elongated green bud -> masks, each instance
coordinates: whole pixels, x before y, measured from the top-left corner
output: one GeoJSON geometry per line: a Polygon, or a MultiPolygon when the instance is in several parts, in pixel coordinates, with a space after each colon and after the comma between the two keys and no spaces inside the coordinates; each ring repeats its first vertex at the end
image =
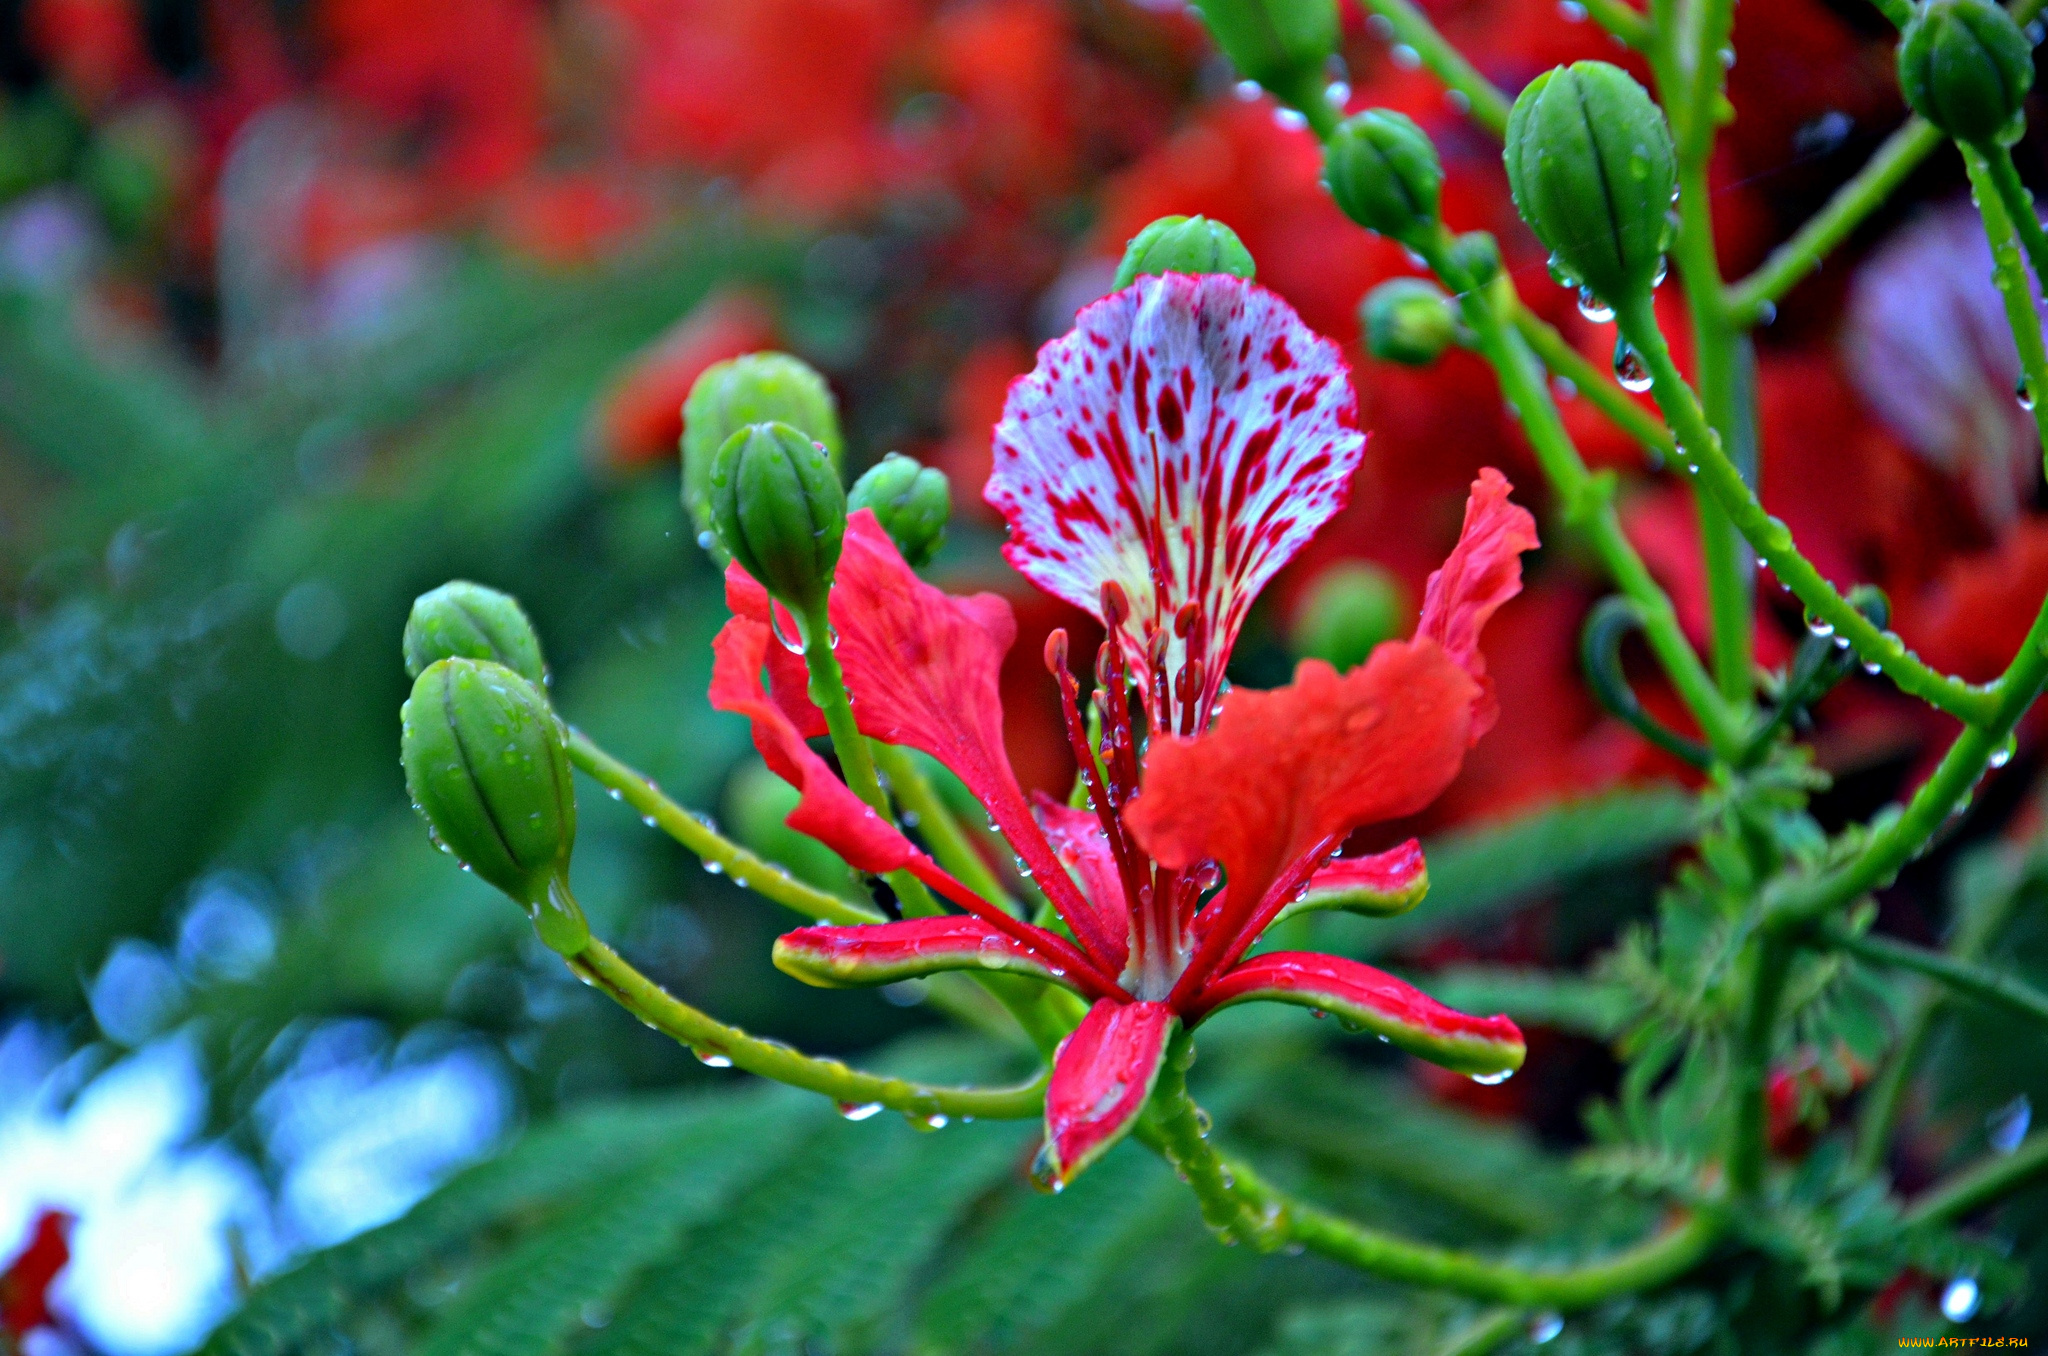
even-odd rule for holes
{"type": "Polygon", "coordinates": [[[804,620],[823,609],[841,551],[847,507],[837,471],[825,448],[785,422],[751,424],[730,436],[713,461],[710,482],[711,512],[716,534],[733,560],[804,620]]]}
{"type": "Polygon", "coordinates": [[[717,538],[710,510],[710,475],[717,452],[734,433],[750,424],[775,420],[790,425],[825,447],[835,471],[841,464],[842,439],[835,400],[823,377],[801,360],[780,352],[762,352],[715,364],[698,377],[685,403],[682,441],[683,501],[699,534],[699,542],[723,565],[729,558],[717,538]]]}
{"type": "Polygon", "coordinates": [[[2035,76],[2031,44],[2005,8],[1985,0],[1929,0],[1906,30],[1898,52],[1899,80],[1906,99],[1915,112],[1958,141],[1975,144],[2014,141],[2023,129],[2023,104],[2035,76]]]}
{"type": "Polygon", "coordinates": [[[1235,232],[1225,224],[1200,216],[1166,216],[1151,223],[1130,240],[1115,277],[1114,290],[1129,286],[1139,276],[1172,272],[1192,274],[1227,274],[1249,280],[1255,276],[1255,262],[1235,232]]]}
{"type": "Polygon", "coordinates": [[[944,474],[907,456],[891,452],[859,478],[847,495],[847,510],[871,509],[908,564],[917,569],[927,564],[943,543],[951,508],[950,487],[944,474]]]}
{"type": "Polygon", "coordinates": [[[1436,150],[1426,133],[1410,118],[1389,109],[1371,109],[1346,119],[1327,143],[1324,168],[1330,192],[1340,209],[1361,226],[1414,248],[1421,248],[1437,231],[1443,171],[1436,150]]]}
{"type": "Polygon", "coordinates": [[[405,626],[402,648],[407,675],[416,679],[435,660],[454,657],[488,660],[503,665],[537,686],[545,686],[547,676],[542,651],[533,627],[517,600],[509,595],[471,582],[454,580],[416,598],[405,626]]]}
{"type": "Polygon", "coordinates": [[[1395,278],[1377,286],[1367,296],[1360,307],[1367,350],[1375,358],[1404,365],[1423,366],[1433,362],[1458,339],[1459,323],[1449,298],[1435,284],[1420,278],[1395,278]]]}
{"type": "Polygon", "coordinates": [[[458,657],[436,660],[420,673],[401,711],[403,764],[409,791],[439,845],[457,857],[465,867],[527,908],[543,943],[566,956],[578,953],[588,944],[588,928],[567,884],[575,833],[576,810],[564,728],[538,689],[514,671],[494,662],[458,657]]]}
{"type": "Polygon", "coordinates": [[[1339,30],[1337,0],[1196,0],[1196,4],[1213,39],[1240,73],[1284,101],[1301,108],[1308,100],[1321,98],[1325,68],[1336,48],[1339,30]]]}
{"type": "Polygon", "coordinates": [[[1644,89],[1625,72],[1604,62],[1583,61],[1542,74],[1525,88],[1512,107],[1507,129],[1505,161],[1516,208],[1552,253],[1553,265],[1611,304],[1648,291],[1659,274],[1669,231],[1667,216],[1676,184],[1674,150],[1665,120],[1644,89]]]}
{"type": "Polygon", "coordinates": [[[1399,634],[1407,608],[1404,585],[1389,570],[1369,562],[1339,563],[1325,570],[1313,583],[1290,628],[1290,642],[1297,655],[1322,659],[1343,672],[1364,661],[1376,645],[1399,634]]]}

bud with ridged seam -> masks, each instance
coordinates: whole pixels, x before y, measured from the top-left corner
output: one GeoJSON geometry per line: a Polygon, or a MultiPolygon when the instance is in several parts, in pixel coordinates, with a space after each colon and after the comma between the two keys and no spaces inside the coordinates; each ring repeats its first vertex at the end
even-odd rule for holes
{"type": "Polygon", "coordinates": [[[1254,260],[1234,231],[1222,223],[1199,216],[1167,216],[1153,221],[1130,240],[1112,285],[1116,291],[1128,286],[1139,276],[1172,272],[1191,274],[1225,274],[1249,280],[1255,276],[1254,260]]]}
{"type": "Polygon", "coordinates": [[[458,657],[437,660],[421,671],[401,712],[401,753],[409,792],[437,842],[470,870],[526,908],[544,945],[573,957],[588,945],[589,931],[567,882],[577,820],[565,729],[537,688],[518,674],[495,662],[458,657]]]}
{"type": "Polygon", "coordinates": [[[716,534],[731,558],[806,624],[822,615],[843,544],[847,505],[835,466],[825,448],[788,423],[772,422],[747,425],[732,435],[714,457],[710,479],[711,516],[716,534]]]}
{"type": "Polygon", "coordinates": [[[710,475],[717,452],[734,433],[750,424],[775,420],[794,427],[825,448],[836,471],[840,464],[842,441],[835,400],[823,377],[803,361],[780,352],[761,352],[715,364],[703,372],[692,387],[683,409],[684,427],[681,444],[683,471],[683,500],[704,545],[723,565],[729,558],[718,541],[710,510],[710,475]]]}
{"type": "Polygon", "coordinates": [[[1325,154],[1325,176],[1332,196],[1341,210],[1361,226],[1415,249],[1423,249],[1435,238],[1438,227],[1443,170],[1432,141],[1412,119],[1389,109],[1370,109],[1344,120],[1329,140],[1325,154]]]}
{"type": "Polygon", "coordinates": [[[848,512],[870,509],[909,565],[918,569],[928,563],[943,543],[951,507],[950,486],[944,474],[900,453],[890,453],[858,479],[847,495],[848,512]]]}
{"type": "Polygon", "coordinates": [[[1514,201],[1520,215],[1552,253],[1553,266],[1613,306],[1648,294],[1660,273],[1670,230],[1668,217],[1676,184],[1675,154],[1666,121],[1643,87],[1621,69],[1602,62],[1582,61],[1541,74],[1525,88],[1512,107],[1507,129],[1505,159],[1514,201]]]}
{"type": "Polygon", "coordinates": [[[2024,130],[2023,106],[2034,77],[2032,46],[2006,9],[1987,0],[1929,0],[1907,27],[1897,55],[1901,91],[1914,111],[1952,138],[1969,144],[2010,143],[2024,130]]]}
{"type": "Polygon", "coordinates": [[[1390,280],[1371,290],[1360,307],[1367,351],[1376,359],[1411,366],[1423,366],[1435,361],[1448,348],[1459,341],[1460,326],[1453,304],[1440,288],[1425,279],[1404,277],[1390,280]]]}
{"type": "Polygon", "coordinates": [[[454,657],[488,660],[501,664],[537,686],[545,686],[547,673],[538,637],[518,601],[509,595],[468,581],[456,580],[421,595],[414,602],[404,630],[402,649],[407,675],[416,679],[435,660],[454,657]]]}

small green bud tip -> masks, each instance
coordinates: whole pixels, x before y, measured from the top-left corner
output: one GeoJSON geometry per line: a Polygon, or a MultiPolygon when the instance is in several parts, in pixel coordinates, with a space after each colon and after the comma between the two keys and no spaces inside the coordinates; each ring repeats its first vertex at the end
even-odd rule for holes
{"type": "Polygon", "coordinates": [[[1370,292],[1360,308],[1368,353],[1379,360],[1412,366],[1424,366],[1434,361],[1458,339],[1459,324],[1448,297],[1434,284],[1420,278],[1396,278],[1382,284],[1370,292]]]}
{"type": "Polygon", "coordinates": [[[1388,109],[1371,109],[1344,120],[1330,139],[1325,152],[1325,173],[1330,192],[1341,210],[1363,227],[1417,249],[1425,245],[1437,230],[1443,172],[1437,153],[1427,134],[1408,117],[1388,109]]]}
{"type": "Polygon", "coordinates": [[[401,713],[401,752],[408,788],[435,841],[481,878],[526,907],[545,945],[568,956],[588,945],[588,930],[567,884],[575,833],[576,809],[564,728],[537,687],[503,664],[455,656],[434,661],[419,674],[401,713]]]}
{"type": "Polygon", "coordinates": [[[488,660],[507,667],[536,686],[545,686],[547,676],[540,643],[527,616],[514,597],[471,582],[454,580],[416,598],[404,629],[402,648],[407,675],[416,679],[435,660],[454,657],[488,660]]]}
{"type": "Polygon", "coordinates": [[[1116,275],[1113,290],[1122,290],[1141,276],[1174,272],[1190,274],[1225,274],[1249,280],[1255,277],[1255,261],[1234,231],[1225,224],[1199,216],[1166,216],[1151,223],[1130,240],[1116,275]]]}
{"type": "Polygon", "coordinates": [[[1553,266],[1612,305],[1648,293],[1658,276],[1669,235],[1668,218],[1676,181],[1674,150],[1665,120],[1642,86],[1621,69],[1602,62],[1582,61],[1541,74],[1524,89],[1513,105],[1507,127],[1505,162],[1517,211],[1551,252],[1553,266]]]}
{"type": "Polygon", "coordinates": [[[1307,101],[1321,98],[1328,61],[1336,50],[1339,33],[1337,0],[1196,0],[1196,5],[1214,41],[1242,76],[1257,83],[1283,101],[1301,108],[1307,101]]]}
{"type": "Polygon", "coordinates": [[[825,448],[788,423],[770,422],[747,425],[730,436],[713,459],[709,485],[713,528],[730,557],[803,620],[823,609],[841,551],[848,504],[835,467],[825,448]]]}
{"type": "Polygon", "coordinates": [[[717,451],[739,430],[752,423],[777,421],[790,425],[825,447],[836,471],[840,464],[842,441],[835,399],[821,374],[797,358],[779,352],[762,352],[711,365],[694,384],[683,409],[684,427],[681,443],[683,470],[683,502],[699,535],[699,543],[723,566],[729,559],[717,537],[710,509],[710,475],[717,451]]]}
{"type": "Polygon", "coordinates": [[[927,565],[943,543],[951,507],[950,486],[944,474],[901,454],[891,452],[859,478],[847,495],[848,513],[864,508],[872,510],[912,569],[927,565]]]}
{"type": "Polygon", "coordinates": [[[1483,231],[1473,231],[1456,236],[1447,248],[1445,262],[1448,271],[1463,289],[1476,289],[1491,283],[1500,272],[1501,258],[1497,241],[1491,234],[1483,231]]]}
{"type": "Polygon", "coordinates": [[[2035,76],[2030,42],[2003,7],[1985,0],[1930,0],[1907,27],[1898,52],[1899,79],[1906,100],[1916,113],[1956,140],[1969,144],[2010,143],[2023,131],[2023,103],[2035,76]]]}
{"type": "Polygon", "coordinates": [[[1376,645],[1399,634],[1408,611],[1406,590],[1399,579],[1383,567],[1367,562],[1344,562],[1326,569],[1316,580],[1297,611],[1290,632],[1291,647],[1300,656],[1321,659],[1343,672],[1364,661],[1376,645]]]}

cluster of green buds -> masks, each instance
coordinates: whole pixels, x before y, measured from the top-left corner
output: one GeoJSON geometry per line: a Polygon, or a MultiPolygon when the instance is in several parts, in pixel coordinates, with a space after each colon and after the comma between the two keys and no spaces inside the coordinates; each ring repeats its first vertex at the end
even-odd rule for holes
{"type": "Polygon", "coordinates": [[[825,449],[836,477],[843,452],[836,401],[822,376],[802,361],[783,353],[761,352],[712,365],[694,383],[683,408],[684,428],[681,441],[683,503],[697,529],[699,543],[722,565],[731,558],[712,521],[712,473],[719,451],[736,433],[755,423],[779,422],[796,429],[825,449]]]}
{"type": "Polygon", "coordinates": [[[1971,145],[2008,144],[2018,139],[2024,127],[2023,104],[2034,77],[2032,45],[2008,11],[1989,0],[1928,0],[1906,29],[1898,53],[1899,78],[1904,95],[1914,111],[1955,140],[1971,145]]]}
{"type": "Polygon", "coordinates": [[[409,791],[438,845],[458,858],[463,866],[525,907],[543,943],[567,957],[581,953],[589,944],[589,930],[568,883],[576,826],[576,808],[565,728],[546,697],[544,664],[538,639],[518,603],[502,593],[458,580],[416,599],[406,627],[402,652],[414,687],[401,709],[401,756],[409,791]]]}

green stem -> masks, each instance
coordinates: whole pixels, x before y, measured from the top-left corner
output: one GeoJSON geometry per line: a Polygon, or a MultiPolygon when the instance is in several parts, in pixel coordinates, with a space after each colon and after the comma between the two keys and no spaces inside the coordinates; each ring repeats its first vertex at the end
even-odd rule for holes
{"type": "Polygon", "coordinates": [[[1749,276],[1728,289],[1726,309],[1734,323],[1745,328],[1760,323],[1791,288],[1820,266],[1822,259],[1840,245],[1944,140],[1940,132],[1922,119],[1913,116],[1890,136],[1857,174],[1837,189],[1831,198],[1749,276]]]}
{"type": "Polygon", "coordinates": [[[1467,116],[1498,139],[1504,137],[1511,99],[1495,86],[1437,31],[1426,15],[1409,0],[1366,0],[1367,5],[1390,24],[1395,41],[1412,48],[1435,77],[1465,101],[1467,116]]]}
{"type": "Polygon", "coordinates": [[[1642,358],[1652,378],[1654,396],[1678,439],[1678,457],[1720,504],[1743,535],[1805,606],[1809,614],[1851,644],[1861,662],[1877,665],[1901,690],[1975,725],[1992,719],[2000,704],[1999,693],[1937,672],[1909,652],[1893,632],[1881,632],[1799,553],[1786,524],[1766,512],[1709,427],[1696,397],[1677,371],[1655,319],[1650,293],[1620,300],[1616,310],[1622,333],[1642,358]]]}
{"type": "Polygon", "coordinates": [[[1827,944],[1876,966],[1908,970],[1936,980],[1956,993],[2039,1022],[2048,1023],[2048,995],[2009,973],[1962,958],[1882,936],[1854,933],[1839,923],[1824,924],[1821,933],[1827,944]]]}
{"type": "Polygon", "coordinates": [[[1731,1191],[1738,1198],[1753,1196],[1762,1186],[1768,1146],[1767,1094],[1770,1059],[1780,1003],[1794,949],[1782,939],[1766,934],[1755,943],[1743,1023],[1738,1035],[1734,1061],[1730,1145],[1726,1170],[1731,1191]]]}
{"type": "Polygon", "coordinates": [[[821,1093],[850,1108],[876,1104],[914,1117],[970,1117],[982,1119],[1031,1119],[1042,1113],[1046,1074],[1025,1085],[1009,1088],[944,1087],[854,1070],[839,1061],[805,1055],[782,1043],[755,1037],[677,1000],[601,942],[593,939],[588,948],[568,962],[572,970],[651,1026],[708,1057],[729,1059],[732,1065],[765,1078],[821,1093]]]}
{"type": "MultiPolygon", "coordinates": [[[[1732,32],[1734,0],[1693,0],[1689,13],[1693,25],[1685,36],[1690,49],[1676,64],[1689,78],[1681,100],[1684,112],[1676,147],[1681,163],[1703,169],[1711,153],[1717,119],[1715,114],[1723,98],[1727,67],[1721,61],[1721,52],[1728,46],[1732,32]],[[1686,68],[1683,58],[1690,56],[1690,67],[1686,68]]],[[[1715,299],[1718,305],[1718,278],[1715,299]]]]}
{"type": "Polygon", "coordinates": [[[1993,280],[1997,286],[2022,365],[2024,385],[2033,396],[2032,417],[2045,452],[2048,456],[2048,350],[2044,350],[2041,319],[2021,256],[2022,242],[2035,267],[2035,276],[2048,286],[2048,242],[2004,147],[1995,147],[1991,151],[1966,146],[1961,148],[1994,259],[1993,280]]]}
{"type": "Polygon", "coordinates": [[[2044,230],[2036,212],[2032,196],[2020,180],[2009,149],[2001,144],[1993,143],[1972,149],[1981,160],[2008,220],[2016,230],[2036,279],[2048,287],[2048,230],[2044,230]]]}
{"type": "Polygon", "coordinates": [[[1745,744],[1739,720],[1729,711],[1683,631],[1669,598],[1654,580],[1622,529],[1612,503],[1612,477],[1596,477],[1588,470],[1560,420],[1539,364],[1519,336],[1501,323],[1500,314],[1520,308],[1504,278],[1461,297],[1462,313],[1475,335],[1477,349],[1495,369],[1506,399],[1519,415],[1528,440],[1561,503],[1566,520],[1582,534],[1624,594],[1637,606],[1647,642],[1717,753],[1731,762],[1745,744]]]}
{"type": "Polygon", "coordinates": [[[1019,908],[925,773],[910,750],[877,742],[870,742],[876,765],[902,809],[916,816],[916,827],[937,862],[948,872],[981,897],[997,903],[1014,914],[1019,908]]]}
{"type": "MultiPolygon", "coordinates": [[[[1676,254],[1693,327],[1695,362],[1705,419],[1719,434],[1723,448],[1745,445],[1735,393],[1738,338],[1730,326],[1722,301],[1722,284],[1715,252],[1704,153],[1693,159],[1681,156],[1679,220],[1676,254]]],[[[1708,600],[1713,667],[1723,697],[1741,711],[1751,703],[1753,678],[1753,562],[1727,515],[1703,486],[1692,486],[1699,523],[1708,600]]],[[[1709,90],[1718,98],[1720,63],[1709,51],[1700,58],[1716,72],[1709,90]]],[[[1697,115],[1711,127],[1708,110],[1702,106],[1697,115]]],[[[1745,481],[1754,484],[1754,467],[1745,481]]]]}
{"type": "Polygon", "coordinates": [[[1664,424],[1640,405],[1612,379],[1611,375],[1579,352],[1554,328],[1518,302],[1512,320],[1522,339],[1551,372],[1567,380],[1614,425],[1644,447],[1668,459],[1676,443],[1664,424]]]}
{"type": "Polygon", "coordinates": [[[697,816],[668,798],[653,780],[606,752],[580,730],[570,729],[568,748],[571,762],[690,851],[740,885],[809,918],[834,925],[884,922],[881,912],[801,882],[779,866],[726,839],[697,816]]]}
{"type": "Polygon", "coordinates": [[[1872,0],[1873,5],[1895,26],[1903,29],[1913,18],[1915,11],[1913,0],[1872,0]]]}
{"type": "Polygon", "coordinates": [[[1951,1223],[2009,1195],[2048,1173],[2048,1130],[2028,1136],[2013,1153],[1982,1161],[1923,1192],[1904,1213],[1903,1222],[1908,1225],[1951,1223]]]}
{"type": "Polygon", "coordinates": [[[1297,1244],[1374,1275],[1501,1304],[1568,1311],[1590,1307],[1616,1296],[1653,1288],[1684,1274],[1705,1258],[1722,1234],[1719,1223],[1697,1214],[1637,1246],[1599,1262],[1563,1270],[1531,1270],[1383,1233],[1302,1201],[1263,1182],[1249,1166],[1220,1156],[1202,1133],[1203,1117],[1187,1093],[1185,1075],[1190,1048],[1183,1032],[1176,1036],[1137,1135],[1172,1163],[1195,1192],[1206,1222],[1219,1231],[1266,1251],[1297,1244]]]}
{"type": "Polygon", "coordinates": [[[1488,1311],[1458,1331],[1436,1352],[1436,1356],[1485,1356],[1524,1331],[1529,1314],[1522,1309],[1507,1307],[1488,1311]]]}
{"type": "Polygon", "coordinates": [[[1648,45],[1651,36],[1650,23],[1645,14],[1621,0],[1582,0],[1587,13],[1608,32],[1619,39],[1630,48],[1641,51],[1648,45]]]}

